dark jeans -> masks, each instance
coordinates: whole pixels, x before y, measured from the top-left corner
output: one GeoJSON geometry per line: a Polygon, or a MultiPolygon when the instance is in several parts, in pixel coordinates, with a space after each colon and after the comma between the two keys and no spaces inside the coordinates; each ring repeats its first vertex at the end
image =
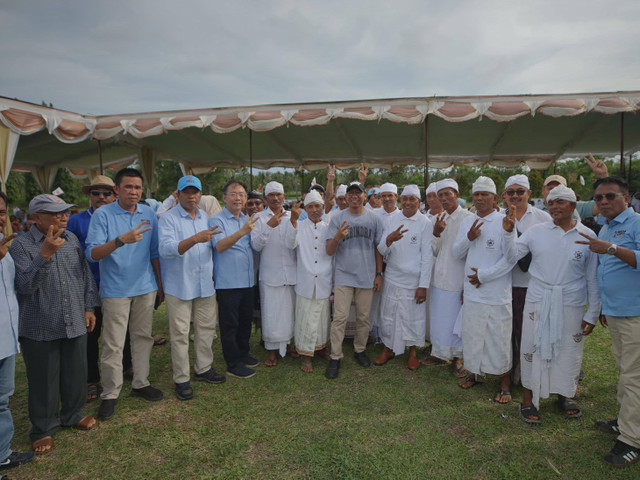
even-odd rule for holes
{"type": "Polygon", "coordinates": [[[522,331],[523,313],[527,291],[527,287],[512,287],[512,339],[511,337],[513,359],[512,359],[511,382],[514,384],[520,384],[520,351],[522,331]]]}
{"type": "Polygon", "coordinates": [[[251,333],[251,325],[253,313],[254,297],[254,291],[252,286],[251,288],[229,289],[216,289],[218,308],[219,325],[223,355],[228,367],[238,366],[249,353],[249,341],[251,333]]]}
{"type": "Polygon", "coordinates": [[[86,351],[87,334],[71,339],[61,339],[50,341],[36,341],[20,336],[20,342],[28,380],[28,405],[29,417],[32,424],[30,435],[32,441],[54,434],[62,426],[73,426],[84,417],[82,410],[86,402],[87,390],[87,358],[86,351]]]}
{"type": "MultiPolygon", "coordinates": [[[[100,377],[99,340],[102,329],[102,309],[99,307],[95,309],[96,323],[93,331],[87,334],[87,364],[88,368],[87,383],[100,383],[100,377]]],[[[132,366],[129,334],[127,330],[123,355],[123,371],[129,370],[132,366]]]]}

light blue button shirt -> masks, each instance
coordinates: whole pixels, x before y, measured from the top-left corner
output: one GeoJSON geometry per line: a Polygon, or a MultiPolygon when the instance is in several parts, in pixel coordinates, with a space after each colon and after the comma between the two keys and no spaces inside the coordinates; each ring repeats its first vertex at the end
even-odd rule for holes
{"type": "MultiPolygon", "coordinates": [[[[19,318],[19,309],[15,291],[15,265],[11,256],[8,252],[0,261],[0,360],[7,358],[19,352],[18,336],[19,318]]],[[[0,233],[0,239],[5,237],[0,233]]]]}
{"type": "Polygon", "coordinates": [[[614,256],[606,254],[599,254],[598,281],[602,303],[602,313],[606,315],[626,317],[631,316],[640,316],[640,297],[637,292],[640,284],[640,215],[628,208],[602,227],[598,235],[600,239],[634,251],[636,258],[636,269],[614,256]]]}
{"type": "Polygon", "coordinates": [[[177,206],[161,216],[158,223],[159,247],[162,280],[164,292],[182,300],[191,300],[195,298],[208,297],[214,295],[215,291],[213,283],[213,261],[212,246],[210,242],[196,244],[181,255],[178,252],[178,246],[181,241],[192,236],[201,231],[208,229],[208,216],[202,210],[197,209],[195,219],[178,204],[177,206]]]}
{"type": "Polygon", "coordinates": [[[223,210],[209,219],[209,227],[219,226],[224,233],[216,235],[212,238],[212,243],[214,255],[214,275],[215,285],[218,290],[223,289],[249,288],[254,286],[253,254],[250,243],[250,234],[244,235],[231,247],[221,253],[216,250],[215,246],[218,241],[240,230],[249,217],[243,213],[237,219],[225,206],[223,210]]]}
{"type": "Polygon", "coordinates": [[[94,247],[102,245],[127,232],[138,226],[144,219],[153,230],[145,232],[141,241],[120,247],[106,257],[99,261],[101,278],[100,289],[100,297],[105,298],[123,298],[137,296],[152,292],[157,290],[157,284],[150,260],[158,257],[158,222],[154,211],[148,206],[138,204],[133,214],[121,208],[118,201],[98,208],[92,216],[86,240],[86,256],[89,261],[94,261],[91,252],[94,247]]]}

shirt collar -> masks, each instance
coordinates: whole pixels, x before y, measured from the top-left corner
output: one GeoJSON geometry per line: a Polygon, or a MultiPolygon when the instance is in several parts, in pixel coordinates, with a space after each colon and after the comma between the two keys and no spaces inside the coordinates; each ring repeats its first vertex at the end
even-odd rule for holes
{"type": "Polygon", "coordinates": [[[36,243],[41,243],[39,242],[43,241],[44,235],[37,227],[34,223],[28,232],[30,234],[36,243]]]}
{"type": "MultiPolygon", "coordinates": [[[[129,211],[124,209],[120,206],[118,201],[116,199],[116,201],[112,203],[115,204],[116,214],[132,214],[129,211]]],[[[136,209],[133,213],[134,215],[141,212],[141,208],[139,203],[137,204],[136,205],[136,209]]]]}
{"type": "Polygon", "coordinates": [[[626,209],[613,219],[611,221],[607,221],[608,224],[615,223],[624,223],[631,215],[635,214],[635,211],[630,207],[626,209]]]}
{"type": "MultiPolygon", "coordinates": [[[[185,217],[192,218],[190,214],[178,203],[177,204],[175,208],[177,208],[180,216],[185,217]]],[[[196,218],[200,219],[202,216],[202,211],[198,208],[196,206],[196,218]]]]}
{"type": "MultiPolygon", "coordinates": [[[[238,220],[239,219],[235,216],[228,210],[225,205],[222,211],[222,215],[228,219],[234,219],[238,220]]],[[[240,212],[240,216],[239,218],[242,219],[248,218],[247,215],[242,212],[240,212]]]]}

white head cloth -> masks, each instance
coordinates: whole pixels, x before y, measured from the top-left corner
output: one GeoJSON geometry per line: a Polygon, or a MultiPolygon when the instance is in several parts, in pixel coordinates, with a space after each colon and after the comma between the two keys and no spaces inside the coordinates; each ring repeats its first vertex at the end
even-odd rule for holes
{"type": "Polygon", "coordinates": [[[530,185],[529,180],[527,176],[522,174],[518,174],[512,176],[508,178],[505,184],[505,189],[513,185],[519,185],[524,187],[528,190],[530,190],[530,185]]]}
{"type": "Polygon", "coordinates": [[[313,203],[318,203],[324,205],[324,201],[322,197],[318,191],[314,189],[307,193],[304,200],[304,206],[306,206],[313,203]]]}
{"type": "Polygon", "coordinates": [[[555,200],[560,199],[575,203],[577,200],[575,193],[572,189],[560,184],[554,188],[550,191],[547,197],[547,201],[555,200]]]}
{"type": "Polygon", "coordinates": [[[397,187],[395,184],[389,183],[385,183],[381,185],[380,189],[380,193],[392,193],[397,195],[398,191],[397,187]]]}
{"type": "Polygon", "coordinates": [[[437,182],[436,185],[436,191],[438,192],[443,189],[447,188],[451,188],[455,190],[457,192],[459,192],[459,188],[457,183],[455,180],[451,179],[444,179],[442,180],[437,182]]]}
{"type": "Polygon", "coordinates": [[[421,199],[420,191],[419,190],[418,186],[414,184],[410,184],[410,185],[405,186],[402,192],[401,196],[413,196],[419,199],[421,199]]]}
{"type": "Polygon", "coordinates": [[[277,182],[273,181],[267,184],[264,192],[265,196],[271,193],[280,193],[284,194],[284,190],[283,185],[277,182]]]}
{"type": "Polygon", "coordinates": [[[430,183],[425,192],[425,196],[426,195],[430,193],[437,193],[437,182],[434,182],[430,183]]]}
{"type": "Polygon", "coordinates": [[[342,184],[340,184],[337,188],[336,193],[336,197],[342,197],[346,196],[346,185],[342,184]]]}
{"type": "Polygon", "coordinates": [[[491,178],[483,176],[479,176],[473,184],[472,189],[472,193],[481,192],[489,192],[493,194],[497,194],[496,186],[494,182],[491,178]]]}

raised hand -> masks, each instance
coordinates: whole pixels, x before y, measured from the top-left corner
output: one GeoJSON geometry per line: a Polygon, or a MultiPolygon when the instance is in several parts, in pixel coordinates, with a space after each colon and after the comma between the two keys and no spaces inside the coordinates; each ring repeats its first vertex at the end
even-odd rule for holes
{"type": "Polygon", "coordinates": [[[386,245],[389,247],[393,243],[403,238],[403,235],[409,230],[407,229],[402,230],[404,226],[405,225],[400,225],[399,227],[388,235],[386,239],[386,245]]]}
{"type": "Polygon", "coordinates": [[[293,226],[294,225],[295,226],[300,216],[302,209],[303,201],[299,201],[299,202],[293,204],[291,208],[291,216],[290,220],[293,226]]]}
{"type": "Polygon", "coordinates": [[[368,166],[361,162],[360,167],[358,174],[358,181],[363,185],[365,185],[368,172],[368,166]]]}
{"type": "Polygon", "coordinates": [[[442,212],[441,214],[436,216],[436,221],[434,225],[433,234],[436,237],[440,237],[441,233],[443,232],[447,225],[444,219],[446,214],[446,212],[442,212]]]}
{"type": "Polygon", "coordinates": [[[12,240],[17,236],[17,232],[10,235],[5,237],[4,237],[2,241],[0,241],[0,260],[4,258],[6,255],[8,251],[7,243],[8,243],[12,240]]]}
{"type": "Polygon", "coordinates": [[[336,176],[335,173],[335,167],[333,164],[329,164],[328,167],[327,179],[328,183],[330,183],[334,181],[336,176]]]}
{"type": "Polygon", "coordinates": [[[340,227],[336,233],[334,237],[335,240],[340,241],[348,235],[349,226],[346,222],[344,220],[340,227]]]}
{"type": "Polygon", "coordinates": [[[589,152],[588,157],[584,157],[584,159],[590,167],[595,175],[599,178],[603,178],[608,176],[608,169],[605,163],[601,160],[595,160],[591,153],[589,152]]]}
{"type": "Polygon", "coordinates": [[[152,230],[151,225],[146,228],[141,228],[145,225],[148,225],[148,221],[143,220],[137,227],[129,231],[124,234],[119,236],[120,241],[126,244],[130,244],[140,242],[143,238],[143,233],[152,230]]]}
{"type": "Polygon", "coordinates": [[[201,232],[196,233],[193,237],[196,243],[205,243],[211,241],[212,237],[217,234],[222,233],[219,226],[216,225],[208,229],[200,231],[201,232]]]}
{"type": "Polygon", "coordinates": [[[587,241],[580,241],[578,240],[574,242],[577,244],[581,244],[588,245],[592,252],[602,254],[607,253],[608,248],[612,245],[612,243],[595,238],[581,232],[578,232],[581,236],[587,239],[587,241]]]}
{"type": "Polygon", "coordinates": [[[485,223],[478,218],[477,218],[472,225],[468,233],[467,234],[468,239],[471,241],[475,240],[477,238],[481,235],[481,227],[485,223]]]}
{"type": "Polygon", "coordinates": [[[468,275],[469,281],[471,284],[476,286],[476,288],[480,288],[478,287],[482,285],[478,278],[478,269],[473,267],[471,267],[471,269],[474,273],[472,275],[468,275]]]}
{"type": "Polygon", "coordinates": [[[517,205],[513,205],[509,207],[509,213],[503,219],[503,229],[508,232],[513,232],[515,226],[517,205]]]}
{"type": "Polygon", "coordinates": [[[55,226],[51,225],[45,237],[42,245],[40,251],[40,255],[46,259],[46,260],[50,260],[53,254],[55,254],[59,249],[65,242],[66,239],[60,238],[61,234],[66,230],[60,228],[54,235],[54,227],[55,226]]]}
{"type": "Polygon", "coordinates": [[[250,233],[254,229],[256,221],[257,221],[257,217],[255,214],[249,218],[241,228],[239,231],[240,231],[243,236],[250,233]]]}
{"type": "Polygon", "coordinates": [[[271,217],[267,223],[268,227],[274,228],[281,224],[281,218],[286,212],[285,210],[281,210],[281,211],[275,214],[271,217]]]}

